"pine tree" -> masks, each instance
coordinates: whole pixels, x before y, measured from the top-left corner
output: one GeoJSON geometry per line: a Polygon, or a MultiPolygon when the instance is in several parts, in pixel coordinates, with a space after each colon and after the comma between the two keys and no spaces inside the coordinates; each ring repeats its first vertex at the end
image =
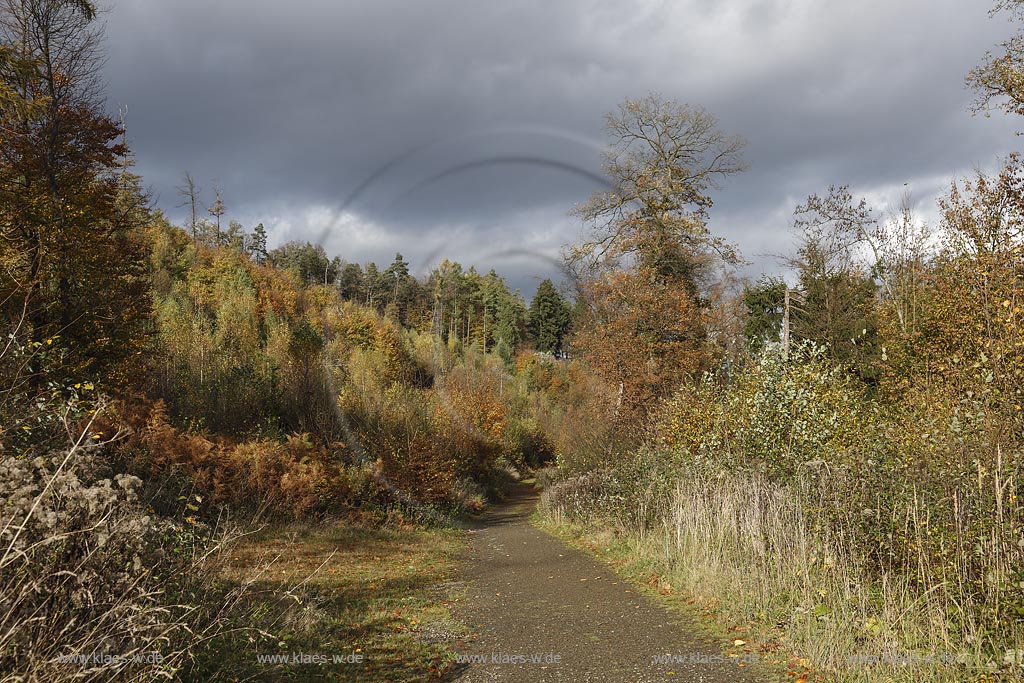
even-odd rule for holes
{"type": "Polygon", "coordinates": [[[339,271],[339,275],[336,284],[343,299],[350,301],[361,301],[363,289],[363,271],[361,267],[358,263],[342,263],[339,271]]]}
{"type": "Polygon", "coordinates": [[[570,316],[569,306],[557,290],[550,279],[545,279],[540,284],[530,306],[529,313],[529,329],[531,338],[538,351],[557,354],[561,351],[563,341],[568,331],[570,316]]]}
{"type": "Polygon", "coordinates": [[[364,303],[369,306],[374,307],[382,312],[384,304],[384,297],[382,277],[378,268],[374,262],[370,262],[366,265],[363,280],[363,291],[364,303]]]}
{"type": "Polygon", "coordinates": [[[401,253],[396,253],[394,261],[383,273],[383,286],[388,291],[388,295],[392,303],[397,303],[399,289],[409,277],[408,263],[403,258],[401,253]]]}
{"type": "Polygon", "coordinates": [[[506,288],[505,293],[498,305],[496,319],[496,337],[499,344],[503,342],[513,351],[522,340],[527,315],[525,305],[518,291],[510,294],[506,288]]]}
{"type": "Polygon", "coordinates": [[[267,245],[267,233],[262,223],[259,223],[253,230],[252,234],[248,238],[247,250],[257,264],[262,265],[266,263],[268,258],[267,245]]]}

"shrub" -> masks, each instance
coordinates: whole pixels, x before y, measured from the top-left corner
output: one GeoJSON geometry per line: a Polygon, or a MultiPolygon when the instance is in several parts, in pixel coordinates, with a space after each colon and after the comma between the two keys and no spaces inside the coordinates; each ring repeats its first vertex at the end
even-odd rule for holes
{"type": "Polygon", "coordinates": [[[512,464],[519,467],[525,467],[533,469],[543,467],[553,463],[555,458],[554,448],[535,417],[531,416],[515,416],[509,422],[505,432],[505,438],[504,451],[512,464]]]}
{"type": "Polygon", "coordinates": [[[137,496],[140,480],[127,474],[106,475],[99,446],[83,447],[80,442],[62,451],[30,459],[11,457],[0,458],[0,518],[5,523],[0,535],[0,613],[3,625],[0,637],[0,671],[15,672],[25,680],[153,680],[170,678],[188,662],[191,647],[202,632],[217,628],[213,622],[196,621],[196,606],[182,600],[202,586],[202,555],[192,552],[205,544],[201,525],[186,526],[146,513],[137,496]],[[121,657],[124,661],[112,663],[103,657],[121,657]]]}
{"type": "Polygon", "coordinates": [[[180,508],[179,500],[197,493],[203,498],[196,512],[198,516],[213,515],[219,506],[227,506],[236,512],[261,513],[272,518],[297,519],[312,515],[339,514],[349,511],[357,502],[344,462],[349,452],[341,443],[329,447],[314,444],[309,435],[293,435],[284,440],[257,439],[239,443],[226,439],[212,439],[202,435],[185,433],[170,424],[162,402],[147,406],[122,406],[122,415],[134,428],[120,450],[132,470],[150,482],[159,483],[153,502],[170,515],[180,508]]]}
{"type": "Polygon", "coordinates": [[[863,408],[863,391],[838,367],[827,362],[822,348],[808,342],[797,349],[787,361],[775,350],[767,351],[730,385],[707,373],[694,390],[683,389],[669,401],[658,430],[660,441],[664,446],[681,451],[696,464],[715,467],[751,467],[764,470],[772,477],[782,479],[792,477],[800,468],[809,464],[844,465],[846,455],[857,450],[864,436],[871,428],[868,415],[863,408]]]}
{"type": "Polygon", "coordinates": [[[543,491],[551,488],[556,484],[560,482],[562,478],[561,471],[557,466],[547,466],[536,471],[535,476],[535,486],[543,491]]]}
{"type": "Polygon", "coordinates": [[[632,542],[665,531],[653,545],[633,548],[643,556],[665,554],[663,561],[695,591],[707,588],[721,600],[730,595],[751,611],[738,617],[775,613],[775,621],[794,620],[786,635],[815,651],[832,670],[847,668],[835,652],[860,653],[865,634],[838,632],[830,648],[818,647],[822,637],[815,622],[870,624],[868,635],[881,636],[880,623],[888,624],[885,643],[872,641],[879,651],[942,648],[970,653],[971,662],[998,661],[1024,628],[1024,514],[1020,448],[1014,414],[1007,415],[998,389],[987,388],[984,359],[967,373],[980,373],[974,382],[922,383],[876,401],[817,349],[806,345],[787,361],[769,351],[731,380],[707,375],[697,387],[683,389],[668,403],[652,440],[629,457],[620,454],[585,475],[569,476],[544,490],[542,507],[550,517],[591,527],[620,529],[632,542]],[[821,563],[844,568],[842,575],[817,570],[821,563]]]}

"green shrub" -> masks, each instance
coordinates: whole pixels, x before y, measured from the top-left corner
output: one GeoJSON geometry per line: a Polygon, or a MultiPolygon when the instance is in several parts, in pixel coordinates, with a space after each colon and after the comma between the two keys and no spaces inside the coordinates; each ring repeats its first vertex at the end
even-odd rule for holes
{"type": "Polygon", "coordinates": [[[767,350],[728,386],[712,375],[705,375],[695,389],[682,389],[668,404],[658,429],[660,441],[663,445],[682,452],[695,464],[713,467],[749,467],[762,470],[777,480],[792,477],[802,466],[843,466],[848,464],[848,456],[861,447],[864,435],[871,430],[870,412],[864,409],[863,391],[842,369],[829,363],[822,349],[808,343],[798,347],[787,360],[774,350],[767,350]]]}

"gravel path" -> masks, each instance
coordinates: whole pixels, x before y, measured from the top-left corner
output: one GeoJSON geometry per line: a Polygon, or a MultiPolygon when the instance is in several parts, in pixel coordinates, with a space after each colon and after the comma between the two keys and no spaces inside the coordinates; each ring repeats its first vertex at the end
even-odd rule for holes
{"type": "Polygon", "coordinates": [[[458,652],[466,661],[458,665],[456,679],[462,683],[492,681],[542,683],[553,681],[628,683],[654,681],[682,681],[698,683],[744,683],[757,681],[752,671],[725,660],[718,645],[687,633],[680,621],[595,560],[530,525],[528,517],[536,502],[536,494],[524,486],[510,503],[488,513],[474,530],[462,578],[466,591],[455,608],[456,615],[474,634],[459,643],[458,652]],[[675,657],[665,662],[655,657],[675,657]]]}

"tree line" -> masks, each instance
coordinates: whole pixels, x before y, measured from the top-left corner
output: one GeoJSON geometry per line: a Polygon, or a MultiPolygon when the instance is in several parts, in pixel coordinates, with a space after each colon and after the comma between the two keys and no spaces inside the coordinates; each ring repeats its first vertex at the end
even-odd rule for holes
{"type": "MultiPolygon", "coordinates": [[[[231,220],[227,231],[220,231],[214,223],[200,219],[192,240],[204,245],[222,247],[250,258],[258,265],[266,264],[293,274],[303,286],[323,286],[336,289],[344,300],[364,304],[404,326],[429,331],[445,341],[487,352],[496,349],[508,362],[519,345],[525,342],[546,353],[560,353],[569,332],[572,304],[550,279],[543,279],[528,307],[519,292],[510,289],[504,278],[493,269],[482,275],[473,265],[465,269],[460,263],[444,259],[423,277],[416,277],[400,252],[384,270],[372,261],[362,264],[346,261],[339,256],[329,256],[323,246],[306,241],[290,241],[267,251],[268,233],[261,222],[248,234],[241,223],[231,220]]],[[[194,180],[186,173],[190,186],[194,188],[194,180]]]]}

